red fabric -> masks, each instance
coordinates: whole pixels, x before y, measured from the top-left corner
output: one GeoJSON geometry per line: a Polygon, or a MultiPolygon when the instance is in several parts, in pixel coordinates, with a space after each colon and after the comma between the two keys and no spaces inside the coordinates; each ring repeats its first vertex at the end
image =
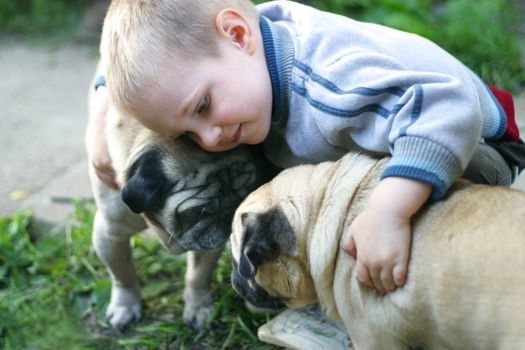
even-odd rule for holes
{"type": "Polygon", "coordinates": [[[493,86],[489,86],[489,88],[500,104],[504,110],[507,117],[507,126],[506,130],[504,134],[500,140],[506,142],[517,142],[519,139],[519,130],[516,122],[513,97],[508,91],[497,88],[493,86]]]}

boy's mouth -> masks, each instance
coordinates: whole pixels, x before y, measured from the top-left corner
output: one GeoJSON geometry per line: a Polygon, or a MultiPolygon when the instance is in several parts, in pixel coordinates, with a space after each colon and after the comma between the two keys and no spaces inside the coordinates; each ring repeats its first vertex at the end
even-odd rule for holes
{"type": "Polygon", "coordinates": [[[238,143],[241,137],[242,129],[242,124],[240,124],[233,138],[232,142],[234,143],[238,143]]]}

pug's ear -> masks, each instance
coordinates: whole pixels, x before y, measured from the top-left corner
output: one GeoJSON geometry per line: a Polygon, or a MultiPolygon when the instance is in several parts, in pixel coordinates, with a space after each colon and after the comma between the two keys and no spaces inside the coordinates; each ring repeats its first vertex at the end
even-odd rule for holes
{"type": "Polygon", "coordinates": [[[151,150],[141,155],[132,165],[128,170],[126,183],[122,191],[122,199],[134,213],[140,213],[148,211],[152,211],[160,209],[163,205],[173,185],[164,174],[158,151],[151,150]]]}
{"type": "Polygon", "coordinates": [[[295,243],[295,235],[287,218],[280,208],[277,207],[263,213],[245,213],[241,215],[241,219],[244,232],[238,269],[241,276],[248,279],[255,277],[258,267],[264,263],[274,260],[281,254],[287,254],[294,255],[296,250],[295,243]]]}

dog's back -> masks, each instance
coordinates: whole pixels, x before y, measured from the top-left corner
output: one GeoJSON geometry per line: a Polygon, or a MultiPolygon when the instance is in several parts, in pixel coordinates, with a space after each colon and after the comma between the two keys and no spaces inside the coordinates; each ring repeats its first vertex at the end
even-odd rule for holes
{"type": "Polygon", "coordinates": [[[354,263],[345,253],[339,257],[335,283],[351,284],[350,293],[339,292],[338,308],[343,310],[341,316],[350,330],[356,329],[356,334],[350,334],[358,347],[360,338],[368,338],[365,349],[406,349],[407,345],[427,349],[525,349],[525,192],[506,188],[476,185],[460,182],[453,187],[444,199],[427,207],[413,221],[413,243],[406,285],[385,297],[379,297],[374,291],[360,285],[354,276],[347,272],[354,263]]]}

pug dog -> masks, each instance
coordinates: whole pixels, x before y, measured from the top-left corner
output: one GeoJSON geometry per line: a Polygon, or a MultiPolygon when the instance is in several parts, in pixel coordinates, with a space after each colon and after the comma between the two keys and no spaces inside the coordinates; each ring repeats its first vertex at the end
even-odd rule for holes
{"type": "Polygon", "coordinates": [[[228,152],[210,153],[203,150],[190,140],[181,137],[176,140],[159,136],[148,130],[131,117],[110,109],[107,116],[106,124],[108,145],[120,190],[114,190],[104,185],[96,175],[91,164],[89,169],[92,190],[97,207],[93,228],[93,244],[96,252],[107,268],[112,282],[111,298],[106,314],[112,327],[120,331],[141,318],[142,314],[139,280],[133,264],[130,243],[130,237],[148,227],[152,229],[164,245],[175,254],[187,252],[187,266],[185,282],[183,319],[192,327],[201,328],[211,313],[212,305],[210,286],[213,270],[231,231],[231,222],[235,209],[248,193],[270,178],[275,170],[259,151],[253,147],[243,146],[228,152]]]}
{"type": "Polygon", "coordinates": [[[318,303],[328,316],[344,324],[357,350],[403,349],[525,349],[525,193],[515,189],[477,185],[461,180],[454,184],[442,200],[426,205],[413,219],[413,237],[406,285],[384,296],[358,282],[354,271],[356,260],[340,248],[341,237],[353,220],[365,207],[370,194],[384,170],[388,159],[379,160],[364,155],[348,154],[338,161],[287,169],[248,196],[236,211],[230,239],[233,265],[232,280],[234,288],[248,301],[256,306],[281,308],[283,304],[292,308],[318,303]]]}

